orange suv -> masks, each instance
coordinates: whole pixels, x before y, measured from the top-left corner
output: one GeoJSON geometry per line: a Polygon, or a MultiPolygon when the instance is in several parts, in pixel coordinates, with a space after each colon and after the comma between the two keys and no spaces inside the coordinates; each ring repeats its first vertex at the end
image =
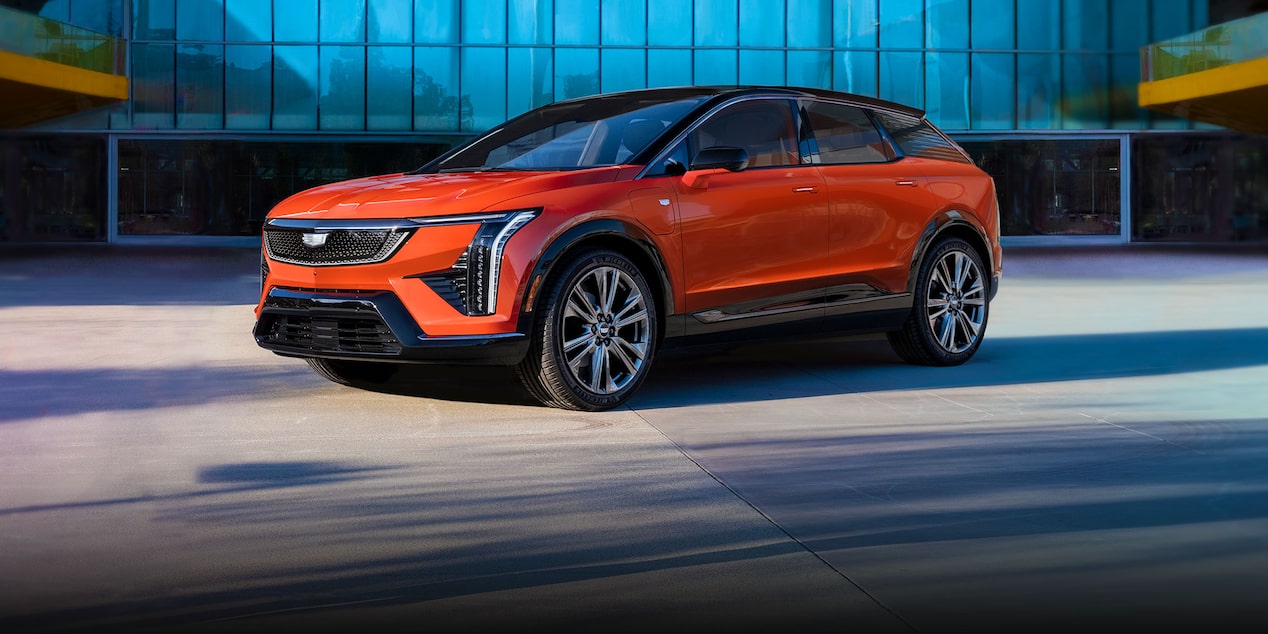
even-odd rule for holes
{"type": "Polygon", "coordinates": [[[1001,270],[998,211],[993,181],[917,110],[880,100],[814,89],[689,87],[625,92],[559,102],[521,115],[412,172],[349,181],[299,192],[272,209],[264,228],[263,285],[254,332],[258,345],[282,355],[306,359],[316,372],[335,382],[353,385],[386,381],[401,363],[512,364],[528,390],[545,404],[568,409],[601,410],[621,405],[639,387],[661,346],[791,333],[886,332],[896,352],[911,363],[956,366],[972,357],[980,345],[1001,270]]]}

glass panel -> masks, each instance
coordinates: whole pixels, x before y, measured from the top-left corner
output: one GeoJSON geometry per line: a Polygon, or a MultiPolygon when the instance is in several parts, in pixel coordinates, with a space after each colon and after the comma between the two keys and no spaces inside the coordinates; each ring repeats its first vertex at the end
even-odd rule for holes
{"type": "Polygon", "coordinates": [[[1263,241],[1268,238],[1268,137],[1186,134],[1181,136],[1155,135],[1133,137],[1132,146],[1133,239],[1153,241],[1263,241]]]}
{"type": "Polygon", "coordinates": [[[464,0],[461,5],[462,42],[467,43],[505,43],[507,31],[506,17],[507,13],[506,0],[464,0]]]}
{"type": "Polygon", "coordinates": [[[175,0],[145,0],[134,2],[134,26],[133,31],[135,40],[170,40],[175,38],[175,0]]]}
{"type": "Polygon", "coordinates": [[[366,87],[367,93],[365,101],[367,110],[366,125],[367,130],[410,130],[412,126],[412,48],[403,46],[379,46],[366,48],[368,67],[373,70],[366,77],[366,87]]]}
{"type": "Polygon", "coordinates": [[[265,214],[281,200],[303,189],[353,178],[398,172],[419,166],[448,149],[443,145],[411,143],[296,143],[189,140],[119,140],[119,232],[126,235],[181,234],[222,235],[259,235],[265,214]]]}
{"type": "Polygon", "coordinates": [[[605,93],[619,91],[639,89],[646,87],[645,51],[641,49],[602,49],[601,54],[601,92],[605,93]]]}
{"type": "MultiPolygon", "coordinates": [[[[929,48],[950,49],[967,49],[969,45],[969,0],[928,0],[927,8],[926,41],[929,48]]],[[[974,29],[977,29],[977,21],[978,2],[974,2],[974,29]]]]}
{"type": "Polygon", "coordinates": [[[507,101],[506,88],[506,50],[499,48],[463,48],[461,52],[461,122],[464,130],[481,131],[491,128],[505,121],[507,101]],[[471,113],[468,119],[467,111],[471,113]]]}
{"type": "Polygon", "coordinates": [[[458,43],[457,19],[458,15],[457,4],[458,0],[414,0],[414,42],[419,43],[458,43]]]}
{"type": "Polygon", "coordinates": [[[1112,81],[1110,89],[1110,119],[1111,127],[1133,129],[1148,127],[1147,112],[1138,106],[1138,83],[1140,79],[1140,56],[1134,53],[1111,55],[1111,64],[1112,81]]]}
{"type": "MultiPolygon", "coordinates": [[[[1191,0],[1153,0],[1150,40],[1155,42],[1170,39],[1193,31],[1189,19],[1191,0]]],[[[1140,13],[1138,18],[1142,20],[1147,13],[1140,13]]],[[[1262,11],[1262,6],[1257,10],[1262,11]]],[[[1191,4],[1199,4],[1197,1],[1191,4]]]]}
{"type": "Polygon", "coordinates": [[[879,18],[877,0],[855,0],[857,1],[836,2],[833,9],[834,41],[835,46],[841,48],[873,48],[877,46],[877,41],[879,18]]]}
{"type": "Polygon", "coordinates": [[[319,104],[320,128],[324,130],[364,130],[366,125],[365,118],[365,95],[366,67],[365,46],[320,46],[320,99],[319,104]]]}
{"type": "Polygon", "coordinates": [[[599,7],[598,0],[556,0],[557,5],[555,23],[555,44],[573,44],[594,45],[599,43],[599,7]]]}
{"type": "MultiPolygon", "coordinates": [[[[691,30],[682,26],[693,23],[693,8],[691,3],[683,0],[647,0],[647,41],[650,46],[687,46],[693,43],[691,30]]],[[[649,58],[649,68],[655,69],[656,67],[649,58]]],[[[653,83],[649,81],[649,85],[662,85],[653,83]]]]}
{"type": "Polygon", "coordinates": [[[58,135],[54,136],[19,136],[5,139],[3,159],[5,173],[0,182],[0,223],[0,241],[31,242],[104,241],[106,237],[107,200],[106,183],[106,145],[104,138],[58,135]]]}
{"type": "Polygon", "coordinates": [[[876,53],[854,51],[834,53],[833,79],[833,88],[836,90],[875,98],[878,94],[878,83],[877,70],[878,58],[876,53]]]}
{"type": "Polygon", "coordinates": [[[178,128],[205,129],[223,129],[224,87],[224,45],[178,45],[176,52],[176,73],[177,85],[176,108],[176,124],[178,128]]]}
{"type": "Polygon", "coordinates": [[[688,136],[693,155],[706,148],[722,146],[742,148],[748,152],[749,168],[754,168],[796,165],[800,163],[797,139],[789,102],[782,100],[760,100],[743,102],[729,106],[708,119],[688,136]]]}
{"type": "Polygon", "coordinates": [[[785,53],[781,50],[758,50],[740,49],[739,54],[739,83],[743,85],[773,85],[777,86],[789,84],[785,77],[786,67],[785,53]]]}
{"type": "Polygon", "coordinates": [[[367,40],[371,42],[410,43],[412,35],[412,11],[409,3],[396,0],[369,0],[367,8],[367,40]]]}
{"type": "Polygon", "coordinates": [[[289,129],[312,130],[317,128],[317,91],[318,65],[317,50],[315,46],[279,45],[274,48],[273,86],[274,98],[273,129],[289,129]]]}
{"type": "Polygon", "coordinates": [[[1107,61],[1105,55],[1077,54],[1063,55],[1063,89],[1062,93],[1063,127],[1070,129],[1095,129],[1108,127],[1108,107],[1105,86],[1108,80],[1107,61]]]}
{"type": "Polygon", "coordinates": [[[647,22],[645,10],[646,5],[645,0],[604,0],[602,4],[602,43],[612,45],[631,45],[640,46],[646,44],[647,22]]]}
{"type": "Polygon", "coordinates": [[[1149,0],[1116,0],[1110,4],[1112,30],[1110,43],[1113,50],[1136,51],[1141,47],[1150,43],[1149,32],[1149,0]]]}
{"type": "Polygon", "coordinates": [[[996,180],[1003,235],[1115,235],[1120,233],[1119,141],[1111,140],[1049,140],[965,141],[961,143],[980,167],[996,180]]]}
{"type": "Polygon", "coordinates": [[[879,97],[916,108],[924,108],[924,97],[923,93],[924,81],[922,54],[918,52],[880,52],[879,97]]]}
{"type": "Polygon", "coordinates": [[[1059,50],[1061,45],[1060,40],[1060,29],[1055,27],[1061,23],[1061,2],[1051,2],[1021,1],[1016,4],[1016,10],[1018,41],[1018,48],[1028,50],[1059,50]]]}
{"type": "Polygon", "coordinates": [[[551,44],[553,36],[553,22],[555,18],[551,0],[509,0],[508,13],[508,42],[514,44],[551,44]]]}
{"type": "Polygon", "coordinates": [[[508,118],[554,101],[554,77],[553,66],[554,48],[510,48],[508,52],[508,118]]]}
{"type": "Polygon", "coordinates": [[[270,125],[272,82],[272,47],[268,45],[229,45],[225,47],[225,75],[225,127],[229,129],[268,129],[270,125]]]}
{"type": "Polygon", "coordinates": [[[831,23],[827,18],[832,12],[832,0],[787,0],[788,4],[787,17],[787,46],[792,47],[831,47],[833,42],[831,23]]]}
{"type": "Polygon", "coordinates": [[[556,48],[555,53],[556,76],[555,81],[555,99],[559,100],[591,95],[599,93],[599,62],[598,49],[574,49],[556,48]]]}
{"type": "MultiPolygon", "coordinates": [[[[969,80],[969,53],[950,53],[931,51],[926,54],[926,109],[929,120],[942,129],[966,129],[970,127],[968,114],[969,80]]],[[[1001,98],[1003,93],[996,93],[995,98],[1001,98]]]]}
{"type": "Polygon", "coordinates": [[[1013,54],[983,53],[973,53],[971,57],[971,126],[975,129],[1010,129],[1015,127],[1015,101],[1016,97],[1015,74],[1015,60],[1013,54]]]}
{"type": "Polygon", "coordinates": [[[133,43],[131,56],[132,68],[131,79],[133,115],[133,126],[138,129],[158,128],[163,129],[175,127],[175,46],[171,44],[133,43]]]}
{"type": "Polygon", "coordinates": [[[647,54],[647,83],[649,88],[658,87],[687,86],[692,84],[692,51],[688,49],[648,49],[647,54]]]}
{"type": "Polygon", "coordinates": [[[320,0],[320,24],[319,33],[321,42],[364,42],[366,30],[365,26],[366,6],[366,0],[320,0]]]}
{"type": "Polygon", "coordinates": [[[272,7],[270,3],[257,0],[226,0],[225,36],[228,41],[248,41],[264,42],[271,41],[273,36],[272,7]]]}
{"type": "Polygon", "coordinates": [[[274,0],[274,27],[275,41],[282,42],[315,42],[318,38],[318,11],[317,0],[274,0]]]}
{"type": "Polygon", "coordinates": [[[819,162],[826,164],[844,164],[886,162],[888,158],[881,136],[865,113],[859,108],[824,102],[811,102],[806,109],[818,148],[819,162]]]}
{"type": "Polygon", "coordinates": [[[830,89],[832,84],[832,74],[831,53],[827,51],[812,51],[789,51],[787,62],[787,84],[793,86],[830,89]]]}
{"type": "Polygon", "coordinates": [[[1063,5],[1063,47],[1067,50],[1105,51],[1108,47],[1108,15],[1106,0],[1066,0],[1063,5]]]}
{"type": "Polygon", "coordinates": [[[783,0],[739,0],[738,12],[739,30],[739,42],[741,46],[782,47],[785,45],[785,9],[783,0]]]}
{"type": "Polygon", "coordinates": [[[705,49],[695,51],[694,60],[694,81],[696,85],[737,85],[737,52],[733,50],[711,50],[705,49]]]}
{"type": "Polygon", "coordinates": [[[414,107],[414,129],[418,131],[454,131],[459,129],[460,113],[467,118],[461,128],[471,129],[469,101],[465,108],[460,108],[458,85],[458,57],[454,48],[442,47],[416,47],[414,51],[414,78],[413,85],[414,107]]]}
{"type": "Polygon", "coordinates": [[[177,0],[176,9],[176,36],[178,40],[199,40],[222,41],[224,37],[224,23],[225,13],[223,0],[177,0]]]}
{"type": "Polygon", "coordinates": [[[737,42],[737,28],[738,20],[736,0],[695,0],[695,8],[694,19],[671,27],[681,29],[687,23],[694,24],[694,43],[698,46],[735,46],[737,42]]]}
{"type": "Polygon", "coordinates": [[[1040,54],[1019,54],[1017,74],[1018,84],[1017,96],[1018,102],[1018,127],[1022,129],[1053,129],[1061,127],[1061,119],[1059,110],[1061,77],[1060,56],[1056,54],[1040,54]]]}
{"type": "Polygon", "coordinates": [[[879,21],[880,25],[880,47],[885,48],[906,48],[917,49],[922,48],[924,40],[924,0],[886,0],[880,3],[879,21]]]}
{"type": "Polygon", "coordinates": [[[1013,49],[1015,45],[1015,34],[1014,0],[971,0],[971,46],[975,49],[1013,49]]]}

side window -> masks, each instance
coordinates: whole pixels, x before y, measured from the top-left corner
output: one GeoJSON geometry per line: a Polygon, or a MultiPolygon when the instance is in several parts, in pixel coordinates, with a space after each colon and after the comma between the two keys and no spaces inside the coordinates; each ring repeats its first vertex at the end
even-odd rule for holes
{"type": "Polygon", "coordinates": [[[687,143],[683,141],[678,143],[671,152],[667,156],[651,166],[646,175],[650,177],[670,175],[681,175],[687,171],[688,157],[687,143]]]}
{"type": "Polygon", "coordinates": [[[885,162],[890,159],[886,146],[880,134],[862,109],[847,105],[816,101],[809,104],[806,110],[818,148],[819,162],[825,164],[848,164],[885,162]]]}
{"type": "Polygon", "coordinates": [[[973,163],[958,147],[948,141],[925,120],[905,114],[877,110],[875,113],[880,122],[905,155],[915,157],[936,159],[971,164],[973,163]]]}
{"type": "Polygon", "coordinates": [[[749,168],[796,165],[800,162],[795,125],[790,102],[785,100],[752,100],[733,104],[713,115],[691,133],[689,138],[693,154],[707,148],[721,146],[742,148],[749,154],[749,168]]]}

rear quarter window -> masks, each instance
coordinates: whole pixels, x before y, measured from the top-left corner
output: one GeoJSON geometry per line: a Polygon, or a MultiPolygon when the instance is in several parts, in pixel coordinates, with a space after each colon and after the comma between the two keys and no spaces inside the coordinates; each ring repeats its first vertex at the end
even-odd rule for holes
{"type": "Polygon", "coordinates": [[[863,110],[852,106],[827,102],[812,102],[806,105],[805,113],[811,125],[818,150],[818,162],[824,164],[849,164],[886,162],[891,158],[886,151],[886,146],[879,132],[863,110]]]}
{"type": "Polygon", "coordinates": [[[925,120],[907,115],[892,112],[876,111],[875,115],[895,142],[906,156],[943,160],[968,164],[974,163],[959,149],[940,134],[925,120]]]}

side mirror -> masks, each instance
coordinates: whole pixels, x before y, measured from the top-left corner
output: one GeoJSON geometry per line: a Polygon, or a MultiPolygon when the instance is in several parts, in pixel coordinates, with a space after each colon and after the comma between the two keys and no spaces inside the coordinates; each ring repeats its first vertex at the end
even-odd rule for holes
{"type": "Polygon", "coordinates": [[[699,170],[722,169],[734,172],[743,170],[747,167],[749,158],[747,152],[742,148],[723,146],[714,146],[699,151],[690,166],[691,171],[699,170]]]}

